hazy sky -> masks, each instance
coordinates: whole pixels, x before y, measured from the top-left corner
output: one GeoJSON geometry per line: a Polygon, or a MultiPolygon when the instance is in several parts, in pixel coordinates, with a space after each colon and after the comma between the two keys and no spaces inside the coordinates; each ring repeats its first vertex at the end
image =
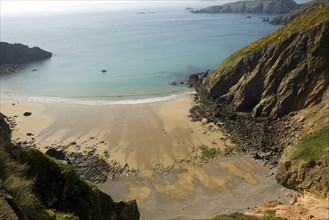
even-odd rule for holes
{"type": "MultiPolygon", "coordinates": [[[[178,3],[183,3],[189,1],[179,0],[166,1],[158,0],[148,0],[144,1],[134,0],[125,0],[117,1],[113,0],[101,1],[84,1],[74,0],[58,1],[54,0],[42,1],[43,0],[36,1],[32,1],[24,0],[20,1],[16,0],[0,0],[1,8],[1,15],[6,14],[34,12],[52,10],[58,10],[74,8],[84,8],[89,7],[92,5],[105,5],[103,4],[112,5],[115,7],[128,7],[133,5],[137,6],[139,4],[148,5],[146,4],[159,3],[163,4],[167,3],[169,4],[178,3]]],[[[212,2],[226,2],[231,0],[217,0],[212,2]]],[[[189,2],[194,1],[191,0],[189,2]]],[[[232,0],[230,1],[236,1],[232,0]]]]}
{"type": "MultiPolygon", "coordinates": [[[[14,14],[28,13],[35,12],[60,11],[64,9],[87,9],[93,7],[99,7],[105,4],[114,8],[133,7],[152,5],[152,3],[163,4],[184,4],[185,2],[188,7],[189,2],[198,2],[203,4],[201,5],[218,5],[223,4],[228,2],[239,1],[237,0],[171,0],[167,1],[161,0],[142,0],[144,1],[136,0],[121,0],[119,1],[115,0],[97,1],[65,0],[67,1],[47,0],[30,1],[28,0],[0,0],[1,15],[14,14]]],[[[308,0],[297,0],[297,2],[304,2],[308,0]]]]}

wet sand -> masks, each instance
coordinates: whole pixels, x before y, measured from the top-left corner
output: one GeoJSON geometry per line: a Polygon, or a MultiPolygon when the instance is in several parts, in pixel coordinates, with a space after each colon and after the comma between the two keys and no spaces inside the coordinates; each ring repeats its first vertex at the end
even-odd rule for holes
{"type": "Polygon", "coordinates": [[[273,175],[269,175],[271,171],[245,156],[235,156],[231,157],[221,157],[201,166],[189,165],[185,165],[178,166],[166,172],[155,172],[149,175],[110,180],[98,187],[108,193],[116,200],[137,199],[141,215],[141,219],[207,219],[222,214],[237,212],[244,212],[254,210],[258,206],[268,201],[276,200],[285,204],[289,203],[289,194],[290,190],[286,189],[276,182],[273,175]]]}

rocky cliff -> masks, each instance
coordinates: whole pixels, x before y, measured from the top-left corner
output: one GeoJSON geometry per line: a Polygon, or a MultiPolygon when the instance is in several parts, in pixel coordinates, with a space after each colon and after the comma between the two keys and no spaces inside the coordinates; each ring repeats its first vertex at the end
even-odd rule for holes
{"type": "Polygon", "coordinates": [[[52,55],[50,52],[43,50],[38,47],[29,48],[28,46],[21,44],[12,44],[4,42],[0,42],[0,65],[9,64],[22,64],[30,62],[37,61],[44,59],[50,58],[52,55]]]}
{"type": "MultiPolygon", "coordinates": [[[[236,143],[240,151],[247,152],[256,159],[263,159],[272,167],[277,165],[285,148],[289,145],[296,145],[296,141],[304,135],[306,122],[303,117],[298,119],[294,117],[300,111],[317,106],[328,108],[327,104],[329,91],[329,6],[320,5],[312,8],[279,30],[245,47],[229,56],[211,75],[199,81],[197,87],[197,103],[191,110],[191,115],[194,120],[200,120],[204,118],[217,123],[228,131],[236,143]]],[[[277,175],[278,181],[288,187],[301,190],[318,191],[327,190],[323,193],[314,193],[323,196],[328,195],[328,188],[329,180],[323,177],[327,169],[327,158],[323,153],[310,160],[301,159],[298,163],[300,165],[294,165],[294,159],[290,158],[280,164],[277,175]]],[[[321,109],[321,120],[329,120],[328,111],[321,109]]],[[[301,152],[308,152],[319,148],[311,142],[308,149],[301,152]]],[[[326,150],[329,146],[324,145],[326,150]]],[[[328,137],[325,143],[329,142],[328,137]]]]}
{"type": "Polygon", "coordinates": [[[139,219],[139,213],[136,201],[124,202],[115,203],[111,197],[102,192],[95,186],[80,179],[72,167],[62,162],[44,155],[40,151],[33,149],[24,149],[14,146],[10,142],[10,130],[8,125],[5,120],[4,116],[0,112],[0,219],[86,219],[95,219],[132,220],[139,219]]]}
{"type": "Polygon", "coordinates": [[[204,80],[203,86],[207,91],[211,99],[218,100],[225,100],[233,105],[237,111],[247,112],[251,112],[256,116],[281,116],[293,111],[299,110],[309,106],[320,102],[329,85],[329,52],[328,54],[329,43],[329,6],[322,6],[312,10],[308,13],[268,36],[259,40],[236,52],[226,59],[212,75],[204,80]]]}
{"type": "Polygon", "coordinates": [[[211,6],[203,9],[197,10],[192,10],[191,12],[196,14],[201,13],[243,13],[266,14],[284,14],[289,12],[294,9],[297,5],[296,1],[290,0],[256,0],[252,1],[242,1],[224,4],[224,5],[215,6],[211,6]]]}

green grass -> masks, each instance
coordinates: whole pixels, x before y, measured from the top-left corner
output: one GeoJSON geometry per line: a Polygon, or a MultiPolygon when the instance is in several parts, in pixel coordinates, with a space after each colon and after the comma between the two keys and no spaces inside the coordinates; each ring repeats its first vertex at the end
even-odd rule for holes
{"type": "Polygon", "coordinates": [[[25,176],[26,169],[24,165],[17,162],[11,158],[10,154],[6,151],[4,146],[0,144],[0,189],[5,190],[8,194],[12,196],[13,207],[16,207],[18,211],[17,215],[23,220],[28,219],[47,219],[47,215],[44,211],[40,201],[35,195],[32,190],[34,181],[30,179],[25,176]]]}
{"type": "Polygon", "coordinates": [[[322,156],[325,152],[325,150],[329,148],[329,126],[327,126],[301,139],[297,144],[297,151],[293,154],[292,159],[303,159],[307,161],[313,160],[318,158],[322,156]]]}
{"type": "Polygon", "coordinates": [[[266,210],[264,214],[265,214],[265,217],[275,217],[276,215],[276,211],[274,210],[266,210]]]}
{"type": "Polygon", "coordinates": [[[216,154],[217,152],[215,148],[210,148],[207,146],[203,146],[205,145],[201,146],[202,156],[201,154],[202,159],[213,158],[216,154]]]}
{"type": "MultiPolygon", "coordinates": [[[[241,213],[232,213],[234,214],[224,215],[219,215],[213,218],[212,220],[287,220],[287,219],[279,217],[278,217],[267,215],[266,212],[264,217],[258,217],[245,215],[241,213]]],[[[267,211],[271,211],[273,210],[269,210],[267,211]]],[[[274,210],[274,214],[275,216],[275,212],[274,210]]],[[[272,215],[272,212],[271,213],[272,215]]]]}
{"type": "Polygon", "coordinates": [[[57,211],[56,216],[56,220],[79,220],[79,219],[78,217],[71,214],[65,213],[58,213],[57,211]]]}
{"type": "Polygon", "coordinates": [[[298,18],[294,20],[280,29],[265,37],[260,39],[237,51],[232,54],[223,61],[216,71],[220,71],[225,69],[229,66],[233,65],[237,63],[242,59],[247,56],[263,49],[267,46],[280,43],[284,41],[294,34],[299,34],[314,28],[326,22],[329,22],[329,6],[318,6],[313,8],[307,13],[298,17],[298,18]]]}

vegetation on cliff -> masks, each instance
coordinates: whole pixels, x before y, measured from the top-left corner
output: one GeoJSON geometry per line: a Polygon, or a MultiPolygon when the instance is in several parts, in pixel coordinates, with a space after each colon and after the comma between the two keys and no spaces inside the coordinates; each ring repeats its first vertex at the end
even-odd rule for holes
{"type": "Polygon", "coordinates": [[[300,140],[298,141],[297,145],[297,149],[294,154],[293,153],[292,159],[296,160],[297,159],[302,159],[308,161],[314,160],[319,158],[324,155],[327,150],[329,150],[329,126],[327,126],[315,132],[304,137],[300,140]]]}
{"type": "Polygon", "coordinates": [[[265,213],[263,217],[259,217],[246,215],[239,213],[232,213],[234,214],[224,215],[219,215],[213,218],[212,220],[286,220],[286,218],[277,217],[276,218],[275,213],[265,213]]]}
{"type": "Polygon", "coordinates": [[[329,48],[329,6],[319,6],[313,8],[307,13],[301,16],[277,31],[235,52],[225,60],[203,84],[212,98],[222,98],[233,104],[238,111],[252,112],[256,115],[277,115],[281,116],[293,111],[298,110],[319,102],[328,86],[329,82],[328,72],[328,68],[329,57],[328,52],[325,48],[329,48]]]}
{"type": "Polygon", "coordinates": [[[3,115],[0,113],[0,129],[1,133],[0,140],[0,200],[1,206],[0,213],[0,217],[15,219],[101,219],[139,219],[139,214],[136,202],[134,201],[127,203],[121,202],[117,203],[113,201],[111,197],[102,192],[95,186],[91,184],[80,180],[73,168],[68,165],[47,156],[35,149],[24,149],[14,146],[10,143],[10,131],[8,126],[5,122],[3,115]]]}
{"type": "Polygon", "coordinates": [[[193,10],[192,13],[197,13],[195,14],[202,13],[247,13],[268,14],[281,14],[290,12],[290,11],[296,7],[297,7],[297,3],[295,1],[291,0],[287,0],[283,1],[279,0],[255,0],[251,1],[240,1],[217,6],[211,6],[203,9],[197,10],[193,10]]]}
{"type": "Polygon", "coordinates": [[[244,58],[265,49],[265,48],[277,45],[287,40],[294,35],[300,35],[308,31],[319,27],[329,21],[329,16],[328,18],[329,10],[329,6],[319,6],[310,8],[308,12],[301,15],[295,20],[289,23],[283,27],[276,31],[258,40],[235,52],[225,59],[219,66],[215,72],[220,75],[220,71],[230,67],[234,65],[244,58]]]}
{"type": "Polygon", "coordinates": [[[294,149],[287,149],[287,151],[292,151],[291,156],[283,160],[280,164],[277,171],[276,180],[285,186],[300,191],[307,191],[319,197],[328,199],[329,195],[329,175],[328,177],[329,169],[329,126],[327,126],[315,132],[305,136],[302,139],[298,140],[294,149]]]}

